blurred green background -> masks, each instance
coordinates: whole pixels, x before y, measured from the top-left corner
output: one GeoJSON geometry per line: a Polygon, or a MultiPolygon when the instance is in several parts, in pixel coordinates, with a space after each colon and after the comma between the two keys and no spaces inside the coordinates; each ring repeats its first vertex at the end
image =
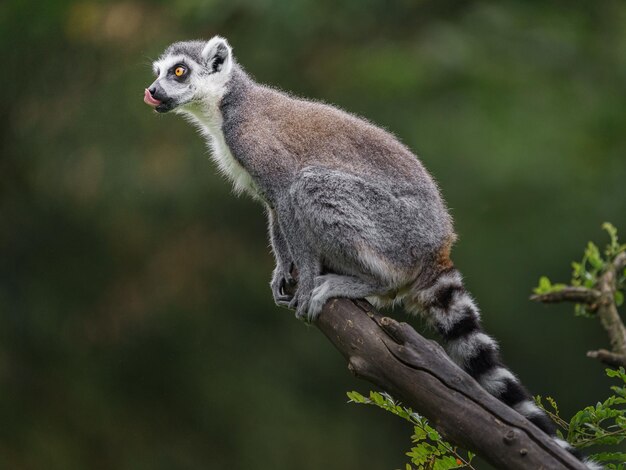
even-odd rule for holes
{"type": "Polygon", "coordinates": [[[202,139],[177,116],[155,116],[142,101],[143,88],[152,81],[150,64],[171,41],[227,36],[241,64],[258,80],[305,96],[334,103],[390,129],[417,152],[438,180],[454,216],[460,239],[453,256],[483,310],[485,326],[501,343],[504,357],[533,392],[556,397],[564,415],[609,395],[602,366],[585,356],[586,350],[608,345],[598,321],[573,318],[571,305],[545,307],[529,303],[528,295],[542,273],[556,280],[569,280],[571,260],[580,258],[587,240],[606,241],[599,224],[609,219],[626,235],[626,2],[543,2],[328,0],[197,0],[98,2],[4,0],[0,5],[0,49],[4,62],[0,127],[0,469],[394,469],[404,464],[411,430],[404,423],[380,411],[346,404],[346,390],[368,391],[369,385],[351,377],[342,358],[314,328],[307,328],[285,310],[274,307],[268,285],[272,264],[262,209],[250,200],[231,196],[229,185],[216,174],[202,139]]]}

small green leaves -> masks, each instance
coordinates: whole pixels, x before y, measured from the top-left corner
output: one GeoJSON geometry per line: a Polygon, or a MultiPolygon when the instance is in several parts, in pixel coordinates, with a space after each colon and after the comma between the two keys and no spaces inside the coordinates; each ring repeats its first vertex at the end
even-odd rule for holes
{"type": "MultiPolygon", "coordinates": [[[[597,446],[606,446],[617,445],[626,440],[626,372],[623,367],[617,370],[606,369],[607,376],[620,379],[622,384],[610,387],[614,394],[602,402],[586,407],[575,414],[568,423],[559,416],[558,406],[552,398],[546,398],[552,409],[545,409],[541,397],[536,397],[536,402],[557,424],[566,434],[566,440],[576,448],[589,448],[597,446]]],[[[590,455],[593,460],[606,463],[606,469],[625,470],[626,454],[619,452],[604,452],[590,455]]]]}
{"type": "Polygon", "coordinates": [[[602,224],[602,228],[608,232],[610,238],[610,242],[607,246],[605,253],[606,253],[607,258],[612,259],[622,252],[626,251],[626,244],[620,245],[618,241],[617,230],[610,222],[606,222],[602,224]]]}
{"type": "Polygon", "coordinates": [[[370,401],[368,399],[359,393],[355,391],[350,391],[352,392],[347,392],[347,395],[349,399],[349,402],[352,402],[362,404],[367,403],[370,401]]]}
{"type": "Polygon", "coordinates": [[[605,263],[604,259],[602,257],[598,248],[594,243],[590,241],[587,246],[585,253],[585,258],[589,263],[595,270],[599,270],[603,268],[605,263]]]}
{"type": "Polygon", "coordinates": [[[582,261],[579,263],[572,263],[573,272],[572,273],[572,280],[571,282],[573,286],[580,286],[588,288],[595,288],[598,280],[599,275],[603,272],[606,266],[606,262],[602,257],[598,248],[593,242],[588,242],[582,261]]]}
{"type": "Polygon", "coordinates": [[[539,282],[538,286],[534,289],[534,293],[537,294],[541,294],[551,292],[551,288],[552,286],[550,281],[548,277],[544,276],[542,276],[539,281],[539,282]]]}
{"type": "Polygon", "coordinates": [[[552,284],[548,277],[542,276],[539,281],[539,283],[537,287],[532,290],[536,294],[545,294],[553,292],[557,292],[565,288],[567,286],[564,284],[552,284]]]}
{"type": "Polygon", "coordinates": [[[626,386],[626,372],[623,367],[619,367],[621,368],[615,370],[613,369],[606,369],[605,371],[607,376],[612,378],[619,377],[624,383],[626,386]]]}
{"type": "MultiPolygon", "coordinates": [[[[598,289],[599,280],[608,270],[613,269],[615,258],[626,250],[626,244],[620,245],[618,241],[617,230],[612,224],[606,222],[601,226],[609,234],[609,242],[602,253],[597,245],[590,241],[585,248],[583,257],[581,261],[572,263],[572,272],[571,287],[583,287],[589,289],[598,289]]],[[[534,293],[538,295],[557,292],[567,287],[565,284],[553,284],[546,276],[540,278],[538,286],[533,289],[534,293]]],[[[622,272],[616,273],[616,286],[614,296],[614,302],[619,308],[624,302],[624,290],[626,286],[626,269],[622,272]]],[[[575,315],[591,318],[596,316],[595,309],[586,304],[579,303],[575,305],[575,315]]]]}
{"type": "MultiPolygon", "coordinates": [[[[544,410],[557,425],[565,430],[568,426],[568,423],[561,417],[558,406],[555,400],[551,396],[546,397],[546,400],[550,406],[550,409],[544,406],[542,399],[542,396],[538,395],[534,397],[534,399],[537,405],[544,410]]],[[[562,437],[561,431],[557,430],[557,434],[562,437]]]]}
{"type": "Polygon", "coordinates": [[[411,438],[413,446],[406,454],[412,462],[406,464],[405,470],[446,470],[460,468],[474,469],[471,464],[474,454],[469,451],[464,459],[458,449],[442,439],[438,431],[430,426],[425,418],[414,412],[409,408],[404,407],[399,404],[387,393],[371,392],[368,398],[355,391],[346,392],[350,402],[355,403],[373,405],[397,415],[410,422],[414,428],[411,438]]]}

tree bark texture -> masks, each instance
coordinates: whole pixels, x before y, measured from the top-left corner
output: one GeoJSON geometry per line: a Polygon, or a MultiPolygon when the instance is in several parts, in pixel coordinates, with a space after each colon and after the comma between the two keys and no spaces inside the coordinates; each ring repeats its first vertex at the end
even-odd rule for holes
{"type": "Polygon", "coordinates": [[[327,303],[315,324],[347,360],[349,369],[358,377],[367,380],[425,417],[451,443],[475,452],[496,467],[507,470],[568,469],[585,470],[585,466],[522,416],[489,394],[472,378],[450,360],[442,348],[436,342],[423,338],[410,325],[379,315],[370,304],[362,300],[333,299],[327,303]]]}

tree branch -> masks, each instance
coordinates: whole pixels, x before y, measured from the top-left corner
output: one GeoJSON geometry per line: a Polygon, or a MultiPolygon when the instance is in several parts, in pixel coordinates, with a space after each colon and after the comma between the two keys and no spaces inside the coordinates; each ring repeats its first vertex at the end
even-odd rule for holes
{"type": "Polygon", "coordinates": [[[530,297],[531,300],[546,303],[554,303],[568,301],[570,302],[581,303],[592,305],[601,297],[601,293],[597,290],[580,287],[567,286],[560,290],[542,294],[535,294],[530,297]]]}
{"type": "Polygon", "coordinates": [[[619,314],[615,300],[615,296],[617,289],[617,278],[626,266],[626,251],[616,256],[612,263],[607,263],[607,268],[598,279],[595,289],[575,286],[567,286],[559,290],[543,294],[537,294],[530,296],[531,300],[547,303],[563,302],[568,301],[587,305],[591,311],[595,311],[608,336],[611,347],[611,352],[604,349],[588,352],[586,357],[595,358],[612,367],[626,367],[626,328],[619,314]]]}
{"type": "Polygon", "coordinates": [[[515,411],[489,394],[472,378],[453,363],[437,343],[425,339],[408,325],[380,315],[367,302],[333,299],[327,303],[315,324],[346,359],[353,373],[390,393],[427,418],[447,440],[464,448],[474,451],[498,468],[510,470],[548,469],[586,469],[583,464],[556,444],[552,439],[515,411]]]}
{"type": "Polygon", "coordinates": [[[607,362],[603,360],[608,356],[597,351],[598,354],[589,357],[596,357],[609,365],[626,367],[626,328],[619,315],[615,301],[615,295],[617,288],[617,279],[618,273],[626,263],[626,253],[620,253],[609,267],[600,277],[597,284],[598,289],[602,294],[598,306],[597,313],[601,323],[608,335],[613,355],[613,362],[607,362]],[[615,364],[615,359],[621,356],[622,360],[615,364]]]}
{"type": "Polygon", "coordinates": [[[624,366],[626,363],[626,356],[618,354],[608,351],[604,349],[599,349],[601,350],[589,351],[587,353],[587,357],[597,359],[606,364],[610,366],[617,367],[624,366]]]}
{"type": "Polygon", "coordinates": [[[616,257],[613,263],[614,267],[617,272],[619,272],[625,268],[626,268],[626,252],[622,252],[616,257]]]}

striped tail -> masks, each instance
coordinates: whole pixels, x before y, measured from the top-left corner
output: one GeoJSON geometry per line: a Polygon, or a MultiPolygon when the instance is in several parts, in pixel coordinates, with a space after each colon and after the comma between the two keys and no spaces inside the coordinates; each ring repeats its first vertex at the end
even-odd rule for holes
{"type": "MultiPolygon", "coordinates": [[[[429,287],[411,292],[404,298],[404,305],[410,313],[420,313],[443,337],[445,348],[452,360],[469,374],[488,392],[521,414],[554,439],[556,443],[578,457],[577,451],[565,441],[556,437],[556,426],[544,411],[537,406],[529,393],[514,374],[503,364],[500,358],[496,341],[485,333],[481,326],[479,310],[469,293],[465,290],[460,273],[454,268],[448,268],[440,273],[429,287]]],[[[585,464],[592,470],[603,468],[588,460],[585,464]]]]}

